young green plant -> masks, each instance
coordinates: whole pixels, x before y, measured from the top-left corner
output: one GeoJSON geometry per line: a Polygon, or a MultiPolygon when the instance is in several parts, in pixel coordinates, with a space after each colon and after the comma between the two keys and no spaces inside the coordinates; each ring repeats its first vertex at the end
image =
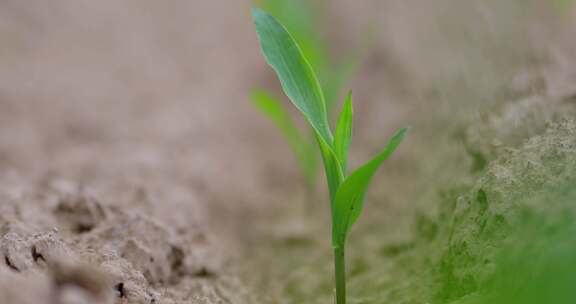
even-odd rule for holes
{"type": "Polygon", "coordinates": [[[346,304],[345,246],[348,233],[351,227],[357,220],[363,208],[363,201],[372,177],[380,166],[397,148],[406,134],[406,129],[401,130],[395,134],[384,149],[371,160],[348,175],[347,170],[347,161],[352,132],[352,95],[349,93],[341,111],[333,134],[329,124],[324,95],[318,80],[311,66],[298,45],[287,30],[276,19],[266,12],[254,7],[252,14],[256,28],[262,52],[268,63],[275,71],[285,93],[292,103],[303,115],[313,130],[323,161],[329,192],[332,217],[332,242],[334,253],[336,304],[346,304]]]}
{"type": "MultiPolygon", "coordinates": [[[[317,73],[325,98],[328,115],[333,112],[332,110],[341,91],[342,86],[351,76],[362,56],[365,47],[355,49],[338,62],[331,60],[333,56],[328,51],[328,46],[320,34],[319,21],[322,14],[322,1],[316,0],[253,0],[257,5],[263,8],[277,19],[288,29],[311,66],[317,73]]],[[[255,89],[250,96],[255,107],[272,121],[279,129],[290,146],[301,170],[309,194],[313,194],[319,170],[320,159],[314,147],[315,143],[314,132],[302,132],[293,121],[277,95],[265,89],[255,89]]]]}

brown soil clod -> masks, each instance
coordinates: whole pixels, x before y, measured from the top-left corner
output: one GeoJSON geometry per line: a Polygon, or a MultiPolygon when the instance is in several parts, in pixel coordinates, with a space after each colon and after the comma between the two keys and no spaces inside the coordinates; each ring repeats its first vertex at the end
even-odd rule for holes
{"type": "Polygon", "coordinates": [[[73,194],[66,194],[59,200],[58,204],[53,211],[59,220],[72,231],[80,234],[89,232],[97,226],[101,222],[107,218],[107,213],[103,206],[93,197],[79,193],[73,194]]]}
{"type": "Polygon", "coordinates": [[[53,276],[54,282],[59,286],[70,284],[79,286],[89,291],[95,295],[99,295],[106,294],[111,288],[109,276],[103,271],[98,269],[93,266],[81,263],[72,263],[65,261],[60,261],[51,265],[50,272],[53,276]]]}

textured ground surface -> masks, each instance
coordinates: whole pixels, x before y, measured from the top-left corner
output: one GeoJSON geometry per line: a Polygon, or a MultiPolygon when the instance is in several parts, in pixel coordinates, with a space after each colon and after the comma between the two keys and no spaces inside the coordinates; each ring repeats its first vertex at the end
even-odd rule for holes
{"type": "MultiPolygon", "coordinates": [[[[247,99],[251,87],[276,83],[259,54],[249,15],[249,1],[146,1],[0,1],[0,299],[9,304],[201,303],[332,303],[331,256],[327,210],[322,182],[315,194],[306,193],[287,147],[270,124],[251,108],[247,99]]],[[[352,233],[349,253],[350,303],[532,303],[515,295],[501,294],[497,286],[519,287],[507,268],[519,268],[510,261],[533,261],[522,252],[533,251],[541,263],[523,263],[520,268],[536,280],[517,283],[524,288],[535,282],[556,282],[542,274],[543,265],[555,260],[558,303],[571,297],[561,283],[574,278],[560,269],[576,269],[565,257],[574,248],[564,245],[573,228],[574,192],[569,186],[576,180],[576,100],[576,51],[573,40],[575,28],[566,7],[554,10],[539,4],[493,1],[422,0],[356,1],[334,0],[325,12],[332,27],[328,32],[337,49],[358,42],[357,34],[373,22],[378,29],[375,42],[352,84],[357,102],[352,165],[358,165],[379,149],[396,128],[412,125],[411,136],[376,179],[367,199],[367,212],[352,233]]]]}
{"type": "Polygon", "coordinates": [[[225,9],[211,1],[162,1],[95,2],[79,1],[1,1],[0,6],[0,67],[0,253],[2,257],[0,295],[4,303],[251,303],[242,283],[229,264],[238,252],[233,220],[249,210],[258,183],[257,172],[246,170],[267,156],[254,157],[249,142],[258,137],[246,98],[252,81],[243,75],[260,68],[246,3],[229,4],[225,9]]]}

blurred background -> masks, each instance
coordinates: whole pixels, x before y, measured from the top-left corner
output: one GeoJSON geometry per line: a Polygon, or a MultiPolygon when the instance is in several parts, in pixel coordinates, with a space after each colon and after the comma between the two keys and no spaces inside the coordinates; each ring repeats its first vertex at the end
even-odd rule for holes
{"type": "Polygon", "coordinates": [[[573,303],[574,295],[562,284],[574,279],[561,265],[575,266],[568,248],[549,249],[557,243],[572,243],[572,193],[566,189],[575,176],[574,97],[576,93],[576,8],[573,1],[502,0],[286,0],[222,1],[0,0],[0,258],[0,298],[16,303],[332,303],[329,212],[326,189],[306,126],[282,93],[275,76],[261,55],[249,10],[254,5],[265,8],[282,21],[295,36],[318,74],[334,119],[348,90],[354,91],[355,118],[350,167],[355,168],[375,154],[398,128],[412,127],[407,139],[374,180],[364,215],[350,237],[349,285],[350,303],[500,303],[529,303],[514,293],[501,295],[500,290],[534,288],[551,273],[521,264],[522,272],[537,279],[516,285],[510,260],[532,260],[515,251],[527,245],[526,227],[538,226],[536,246],[543,261],[557,261],[558,290],[534,303],[573,303]],[[268,119],[265,102],[279,104],[288,114],[284,124],[268,119]],[[25,284],[31,292],[17,292],[25,284]]]}

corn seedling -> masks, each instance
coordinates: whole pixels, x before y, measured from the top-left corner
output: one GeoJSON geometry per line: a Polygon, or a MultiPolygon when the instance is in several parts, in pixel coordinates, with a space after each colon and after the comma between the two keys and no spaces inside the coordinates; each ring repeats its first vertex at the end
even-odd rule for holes
{"type": "MultiPolygon", "coordinates": [[[[306,0],[254,0],[257,4],[276,18],[288,29],[311,66],[317,73],[325,98],[328,115],[330,115],[343,85],[350,77],[362,56],[360,48],[347,55],[345,59],[337,63],[329,59],[333,56],[327,52],[328,48],[320,33],[318,23],[320,12],[320,1],[306,0]]],[[[302,172],[307,187],[310,195],[314,187],[319,168],[319,161],[318,154],[314,148],[314,132],[301,132],[292,119],[276,95],[266,90],[258,89],[252,92],[251,99],[255,107],[271,120],[279,129],[290,146],[302,172]]]]}
{"type": "Polygon", "coordinates": [[[373,176],[382,163],[396,150],[406,133],[406,129],[401,130],[393,136],[386,147],[374,158],[348,175],[347,170],[347,161],[352,132],[352,94],[348,94],[341,111],[333,133],[329,125],[325,99],[322,89],[314,71],[298,44],[284,26],[268,13],[255,7],[252,12],[253,20],[255,24],[262,52],[268,64],[275,70],[285,94],[296,108],[301,112],[313,131],[322,157],[328,186],[332,216],[332,244],[334,252],[336,299],[336,304],[346,304],[345,250],[346,238],[351,227],[357,220],[363,208],[363,201],[369,184],[373,176]]]}

